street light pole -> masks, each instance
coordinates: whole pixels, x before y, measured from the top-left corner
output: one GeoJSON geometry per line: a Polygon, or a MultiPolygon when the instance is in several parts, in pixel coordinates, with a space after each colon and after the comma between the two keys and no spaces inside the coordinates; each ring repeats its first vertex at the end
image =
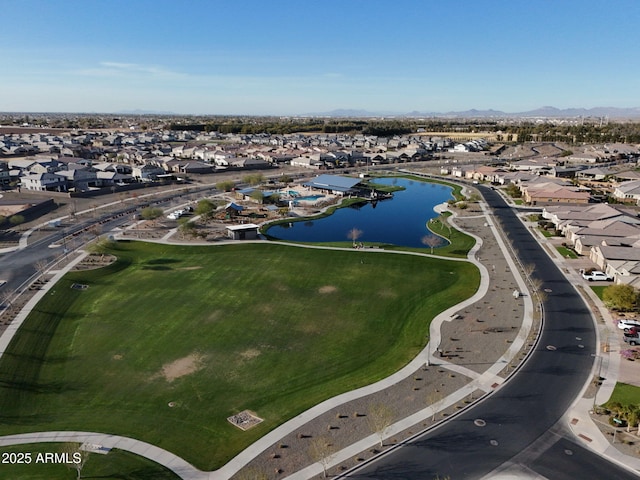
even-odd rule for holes
{"type": "Polygon", "coordinates": [[[596,381],[596,391],[593,398],[593,404],[592,409],[595,413],[596,409],[596,404],[597,394],[598,394],[601,381],[601,375],[602,363],[603,357],[599,355],[595,355],[597,360],[599,360],[598,373],[596,381]]]}

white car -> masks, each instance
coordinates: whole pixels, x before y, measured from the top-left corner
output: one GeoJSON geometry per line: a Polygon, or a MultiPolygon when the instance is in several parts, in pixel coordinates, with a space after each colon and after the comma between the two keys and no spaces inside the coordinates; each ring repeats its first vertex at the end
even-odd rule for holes
{"type": "Polygon", "coordinates": [[[611,281],[614,279],[613,278],[601,271],[593,271],[589,273],[584,273],[582,274],[583,278],[589,281],[611,281]]]}
{"type": "Polygon", "coordinates": [[[640,331],[640,321],[633,319],[624,319],[618,321],[618,328],[621,329],[626,332],[630,330],[631,328],[635,328],[640,331]]]}
{"type": "Polygon", "coordinates": [[[181,216],[175,212],[170,213],[172,214],[167,215],[167,219],[174,220],[176,220],[181,216]]]}

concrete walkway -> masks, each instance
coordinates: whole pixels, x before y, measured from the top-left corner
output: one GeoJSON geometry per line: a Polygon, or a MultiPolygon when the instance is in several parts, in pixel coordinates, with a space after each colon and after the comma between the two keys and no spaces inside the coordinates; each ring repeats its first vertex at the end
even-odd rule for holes
{"type": "MultiPolygon", "coordinates": [[[[253,458],[286,435],[296,430],[314,418],[342,404],[384,389],[411,375],[423,365],[433,363],[471,378],[471,382],[438,402],[395,423],[384,432],[388,438],[431,417],[437,412],[457,403],[479,389],[485,392],[490,392],[504,381],[498,374],[518,353],[526,340],[532,325],[533,306],[529,296],[525,296],[525,313],[521,328],[516,339],[502,356],[484,372],[480,373],[444,360],[435,355],[440,341],[440,331],[443,323],[452,321],[457,311],[481,299],[486,293],[490,283],[489,272],[476,258],[476,254],[482,246],[482,239],[472,234],[477,242],[467,258],[478,267],[481,273],[480,287],[474,296],[438,315],[432,322],[430,329],[430,340],[425,349],[416,356],[412,362],[396,373],[374,384],[332,398],[304,412],[275,429],[244,450],[219,470],[212,472],[202,472],[180,458],[167,451],[144,442],[119,436],[88,432],[47,432],[15,435],[0,437],[0,446],[44,442],[86,442],[126,450],[150,459],[168,468],[184,479],[195,480],[205,479],[212,480],[228,479],[250,462],[253,458]]],[[[588,415],[593,400],[579,399],[567,414],[566,420],[576,434],[591,448],[623,464],[640,468],[640,460],[626,456],[612,448],[588,415]]],[[[30,311],[55,283],[85,256],[84,252],[56,273],[54,277],[33,297],[0,338],[0,355],[2,354],[30,311]]],[[[615,385],[615,376],[620,358],[616,355],[602,355],[602,375],[607,379],[598,392],[597,402],[602,403],[609,397],[615,385]]],[[[484,216],[517,281],[520,291],[527,292],[526,285],[505,244],[486,207],[482,205],[484,216]]],[[[378,444],[380,440],[379,435],[370,435],[336,453],[332,458],[331,465],[336,465],[378,444]]],[[[287,480],[304,480],[323,473],[323,465],[316,463],[288,476],[287,480]]],[[[364,249],[368,253],[391,253],[383,250],[364,249]]],[[[169,236],[165,236],[158,242],[171,243],[169,236]]],[[[303,248],[326,248],[307,245],[303,248]]],[[[413,254],[409,252],[393,252],[400,254],[413,254]]],[[[220,242],[220,244],[237,242],[220,242]]]]}

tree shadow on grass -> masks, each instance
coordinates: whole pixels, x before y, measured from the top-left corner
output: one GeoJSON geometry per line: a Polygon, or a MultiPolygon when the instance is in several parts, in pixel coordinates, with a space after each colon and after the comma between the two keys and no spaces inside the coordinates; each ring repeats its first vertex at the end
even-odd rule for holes
{"type": "Polygon", "coordinates": [[[117,472],[119,473],[107,473],[94,475],[83,473],[82,478],[87,479],[111,479],[134,480],[173,480],[178,478],[176,475],[169,471],[161,471],[161,467],[154,468],[152,467],[147,467],[134,470],[127,473],[117,472]]]}
{"type": "Polygon", "coordinates": [[[148,265],[165,265],[170,264],[179,263],[182,261],[181,260],[169,258],[160,258],[156,259],[152,259],[145,262],[148,265]]]}
{"type": "Polygon", "coordinates": [[[39,394],[52,394],[67,393],[79,390],[76,386],[68,382],[56,381],[58,382],[39,382],[24,380],[0,380],[0,386],[4,389],[14,390],[39,394]]]}

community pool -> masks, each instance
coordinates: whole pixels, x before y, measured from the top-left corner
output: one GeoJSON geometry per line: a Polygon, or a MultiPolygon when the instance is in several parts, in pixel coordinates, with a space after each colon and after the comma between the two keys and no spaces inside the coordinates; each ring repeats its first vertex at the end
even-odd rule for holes
{"type": "Polygon", "coordinates": [[[322,195],[307,195],[309,196],[304,196],[296,197],[295,200],[298,201],[315,201],[321,198],[323,198],[326,196],[322,195]]]}

